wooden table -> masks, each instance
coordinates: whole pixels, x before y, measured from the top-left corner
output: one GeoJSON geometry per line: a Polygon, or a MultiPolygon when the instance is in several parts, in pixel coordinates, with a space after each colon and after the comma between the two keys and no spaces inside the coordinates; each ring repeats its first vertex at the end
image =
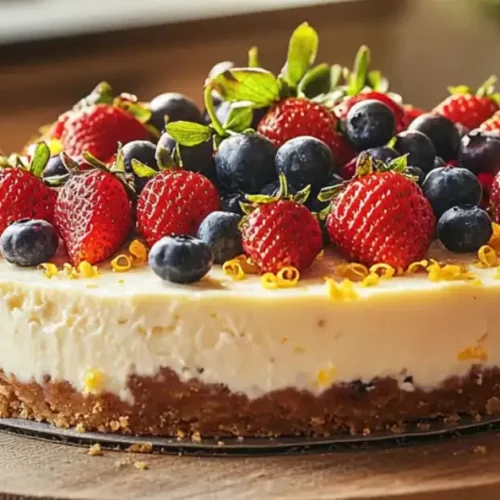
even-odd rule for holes
{"type": "Polygon", "coordinates": [[[317,499],[466,500],[498,500],[500,496],[500,434],[490,434],[432,445],[364,452],[348,452],[319,455],[242,458],[209,458],[149,455],[103,451],[103,456],[88,456],[87,449],[40,441],[0,433],[0,499],[9,500],[20,498],[93,499],[113,499],[140,498],[145,500],[162,499],[281,499],[292,500],[317,499]],[[147,470],[137,469],[133,464],[138,461],[146,462],[147,470]]]}

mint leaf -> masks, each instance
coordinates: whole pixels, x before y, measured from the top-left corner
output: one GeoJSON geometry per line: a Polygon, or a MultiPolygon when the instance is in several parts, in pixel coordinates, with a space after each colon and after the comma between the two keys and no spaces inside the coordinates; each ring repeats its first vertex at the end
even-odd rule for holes
{"type": "Polygon", "coordinates": [[[211,128],[205,125],[184,121],[177,121],[172,123],[168,123],[165,130],[180,144],[184,146],[195,146],[211,139],[213,133],[211,128]]]}
{"type": "Polygon", "coordinates": [[[370,61],[370,52],[367,46],[361,46],[356,56],[353,71],[349,76],[347,93],[350,96],[358,95],[365,86],[367,82],[368,69],[370,61]]]}
{"type": "Polygon", "coordinates": [[[51,155],[49,146],[44,142],[39,142],[36,146],[31,162],[30,161],[29,171],[37,177],[41,177],[46,166],[49,160],[51,155]]]}
{"type": "Polygon", "coordinates": [[[314,63],[318,49],[319,39],[317,32],[307,23],[302,23],[292,34],[289,44],[287,62],[287,82],[295,88],[302,79],[311,65],[314,63]]]}
{"type": "Polygon", "coordinates": [[[143,178],[150,178],[157,174],[158,172],[150,167],[135,159],[131,159],[131,165],[134,172],[138,177],[143,178]]]}
{"type": "Polygon", "coordinates": [[[313,98],[319,95],[329,93],[331,86],[331,69],[328,64],[322,63],[306,72],[306,73],[299,84],[298,89],[298,96],[304,96],[309,98],[313,98]]]}
{"type": "Polygon", "coordinates": [[[281,86],[277,78],[269,71],[259,68],[248,68],[229,70],[217,75],[208,84],[221,95],[222,99],[230,102],[243,101],[251,102],[254,107],[265,107],[280,99],[281,86]]]}
{"type": "Polygon", "coordinates": [[[229,130],[236,132],[242,132],[250,128],[253,116],[253,111],[251,107],[242,103],[236,103],[231,106],[230,114],[228,115],[224,124],[224,129],[229,130]]]}

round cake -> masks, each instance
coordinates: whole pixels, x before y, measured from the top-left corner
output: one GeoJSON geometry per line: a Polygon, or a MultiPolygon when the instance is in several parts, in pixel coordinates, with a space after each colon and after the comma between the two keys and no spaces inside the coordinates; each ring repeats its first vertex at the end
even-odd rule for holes
{"type": "Polygon", "coordinates": [[[500,323],[495,320],[500,294],[500,113],[492,77],[475,93],[462,86],[432,110],[425,113],[389,91],[380,72],[368,70],[369,49],[361,47],[352,70],[337,71],[328,65],[313,66],[318,44],[317,33],[306,22],[292,33],[286,65],[278,77],[258,66],[256,50],[251,50],[249,68],[224,62],[214,66],[205,84],[205,115],[183,94],[165,93],[145,103],[128,93],[115,97],[105,82],[42,131],[40,138],[18,155],[0,158],[0,323],[0,418],[28,418],[78,430],[171,437],[224,437],[329,436],[348,433],[403,432],[409,423],[424,430],[434,422],[453,424],[500,415],[500,323]]]}

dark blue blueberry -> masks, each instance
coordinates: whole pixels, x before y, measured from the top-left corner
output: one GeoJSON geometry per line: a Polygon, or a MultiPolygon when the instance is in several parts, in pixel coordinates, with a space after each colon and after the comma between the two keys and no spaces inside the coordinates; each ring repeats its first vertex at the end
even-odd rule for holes
{"type": "Polygon", "coordinates": [[[264,186],[277,178],[274,160],[276,153],[276,148],[271,141],[256,132],[249,134],[236,134],[224,140],[220,145],[215,157],[216,174],[219,181],[230,192],[244,192],[250,194],[257,194],[264,186]]]}
{"type": "Polygon", "coordinates": [[[197,237],[205,243],[210,249],[214,257],[215,264],[221,264],[243,253],[241,234],[239,227],[241,216],[229,212],[216,211],[208,215],[202,222],[198,230],[197,237]]]}
{"type": "Polygon", "coordinates": [[[415,131],[419,131],[423,133],[430,139],[434,146],[436,155],[440,156],[443,160],[448,161],[456,158],[460,142],[460,135],[453,122],[444,117],[430,113],[426,113],[416,118],[409,126],[408,130],[415,131]]]}
{"type": "Polygon", "coordinates": [[[199,109],[193,101],[184,95],[177,93],[164,93],[154,98],[150,103],[149,107],[152,115],[149,122],[156,127],[160,131],[165,130],[165,116],[168,116],[168,122],[183,121],[202,123],[202,117],[199,109]]]}
{"type": "Polygon", "coordinates": [[[469,129],[460,123],[456,123],[455,125],[459,134],[459,135],[461,138],[468,134],[470,131],[470,129],[469,129]]]}
{"type": "Polygon", "coordinates": [[[330,148],[322,141],[313,137],[307,136],[301,136],[289,140],[278,149],[275,160],[276,169],[278,174],[283,173],[287,180],[288,184],[298,190],[310,185],[313,191],[320,188],[325,185],[328,180],[331,173],[338,169],[333,158],[330,148]]]}
{"type": "Polygon", "coordinates": [[[458,161],[460,166],[469,170],[476,174],[483,172],[487,172],[495,175],[500,169],[500,136],[490,133],[485,133],[475,130],[462,138],[460,145],[458,156],[458,161]]]}
{"type": "Polygon", "coordinates": [[[174,235],[165,237],[155,243],[151,249],[149,255],[149,264],[152,270],[162,279],[176,283],[181,283],[185,284],[200,281],[210,270],[213,263],[213,257],[212,253],[206,244],[197,238],[187,235],[174,235]]]}
{"type": "Polygon", "coordinates": [[[477,205],[481,199],[482,193],[482,188],[476,176],[468,170],[463,168],[444,167],[440,167],[431,171],[426,177],[422,185],[422,190],[429,201],[436,216],[439,217],[446,211],[454,206],[467,205],[477,205]]]}
{"type": "Polygon", "coordinates": [[[50,260],[55,254],[57,250],[59,241],[57,233],[54,227],[49,223],[43,220],[27,219],[23,219],[13,223],[6,228],[0,238],[0,246],[3,257],[9,262],[24,267],[37,266],[42,263],[50,260]]]}
{"type": "Polygon", "coordinates": [[[48,178],[56,176],[61,176],[65,175],[69,173],[62,160],[59,154],[50,158],[43,172],[43,177],[48,178]]]}
{"type": "MultiPolygon", "coordinates": [[[[198,172],[213,180],[215,176],[215,166],[213,156],[213,146],[212,141],[207,141],[194,146],[179,146],[179,150],[180,158],[183,168],[188,171],[198,172]]],[[[163,133],[158,142],[158,148],[162,147],[169,151],[175,159],[176,157],[175,152],[177,143],[167,132],[163,133]]]]}
{"type": "Polygon", "coordinates": [[[396,139],[394,147],[400,155],[407,155],[407,163],[412,166],[417,167],[426,173],[430,172],[434,167],[434,164],[436,156],[436,151],[432,142],[426,135],[418,131],[413,131],[407,130],[396,135],[396,139]]]}
{"type": "Polygon", "coordinates": [[[418,167],[410,166],[408,166],[405,173],[417,178],[416,182],[421,187],[425,179],[426,175],[423,171],[423,170],[418,167]]]}
{"type": "MultiPolygon", "coordinates": [[[[260,194],[268,196],[277,196],[280,188],[280,184],[279,180],[277,180],[265,185],[260,192],[260,194]]],[[[288,195],[293,195],[300,191],[293,186],[288,185],[288,195]]]]}
{"type": "Polygon", "coordinates": [[[395,130],[395,118],[390,108],[378,100],[369,99],[357,103],[348,112],[345,122],[345,129],[349,140],[358,151],[362,151],[387,144],[394,134],[395,130]]]}
{"type": "Polygon", "coordinates": [[[433,169],[441,167],[448,165],[447,164],[441,157],[437,156],[436,156],[434,160],[434,164],[433,169]]]}
{"type": "Polygon", "coordinates": [[[460,253],[466,253],[477,252],[483,245],[487,244],[492,234],[492,226],[490,218],[486,211],[476,206],[471,206],[461,207],[455,206],[443,213],[438,222],[438,238],[447,249],[453,252],[460,253]]]}
{"type": "Polygon", "coordinates": [[[379,160],[385,163],[390,163],[390,161],[397,158],[401,156],[394,148],[387,146],[380,146],[382,147],[373,148],[366,150],[374,159],[379,160]]]}
{"type": "MultiPolygon", "coordinates": [[[[318,213],[324,209],[328,206],[330,202],[323,202],[318,199],[319,192],[319,191],[312,192],[305,204],[310,211],[314,213],[318,213]]],[[[341,176],[336,174],[332,174],[329,179],[327,183],[320,188],[336,186],[342,184],[344,180],[341,176]]]]}
{"type": "MultiPolygon", "coordinates": [[[[137,160],[155,170],[158,170],[158,167],[155,155],[156,155],[156,147],[152,142],[140,140],[130,142],[123,146],[122,150],[124,159],[126,173],[133,173],[132,162],[133,159],[137,160]]],[[[134,186],[138,195],[142,190],[150,178],[145,178],[134,175],[134,186]]]]}
{"type": "Polygon", "coordinates": [[[244,215],[241,207],[241,203],[247,202],[245,195],[242,193],[234,193],[232,194],[227,194],[223,195],[220,199],[220,207],[222,211],[232,213],[239,215],[244,215]]]}

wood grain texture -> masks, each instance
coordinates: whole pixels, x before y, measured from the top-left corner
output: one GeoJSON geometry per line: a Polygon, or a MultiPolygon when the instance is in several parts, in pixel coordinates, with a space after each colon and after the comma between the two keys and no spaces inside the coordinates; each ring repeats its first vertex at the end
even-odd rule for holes
{"type": "Polygon", "coordinates": [[[269,499],[297,500],[314,499],[334,500],[361,499],[421,500],[469,500],[473,498],[484,500],[497,500],[500,496],[500,435],[493,434],[433,445],[365,452],[349,452],[318,455],[242,458],[203,458],[131,454],[104,451],[102,456],[92,457],[87,455],[87,449],[39,441],[0,433],[0,499],[15,498],[20,495],[24,498],[91,499],[116,499],[139,498],[146,500],[173,499],[226,499],[230,500],[269,499]],[[137,470],[133,465],[134,460],[148,463],[148,470],[137,470]]]}

